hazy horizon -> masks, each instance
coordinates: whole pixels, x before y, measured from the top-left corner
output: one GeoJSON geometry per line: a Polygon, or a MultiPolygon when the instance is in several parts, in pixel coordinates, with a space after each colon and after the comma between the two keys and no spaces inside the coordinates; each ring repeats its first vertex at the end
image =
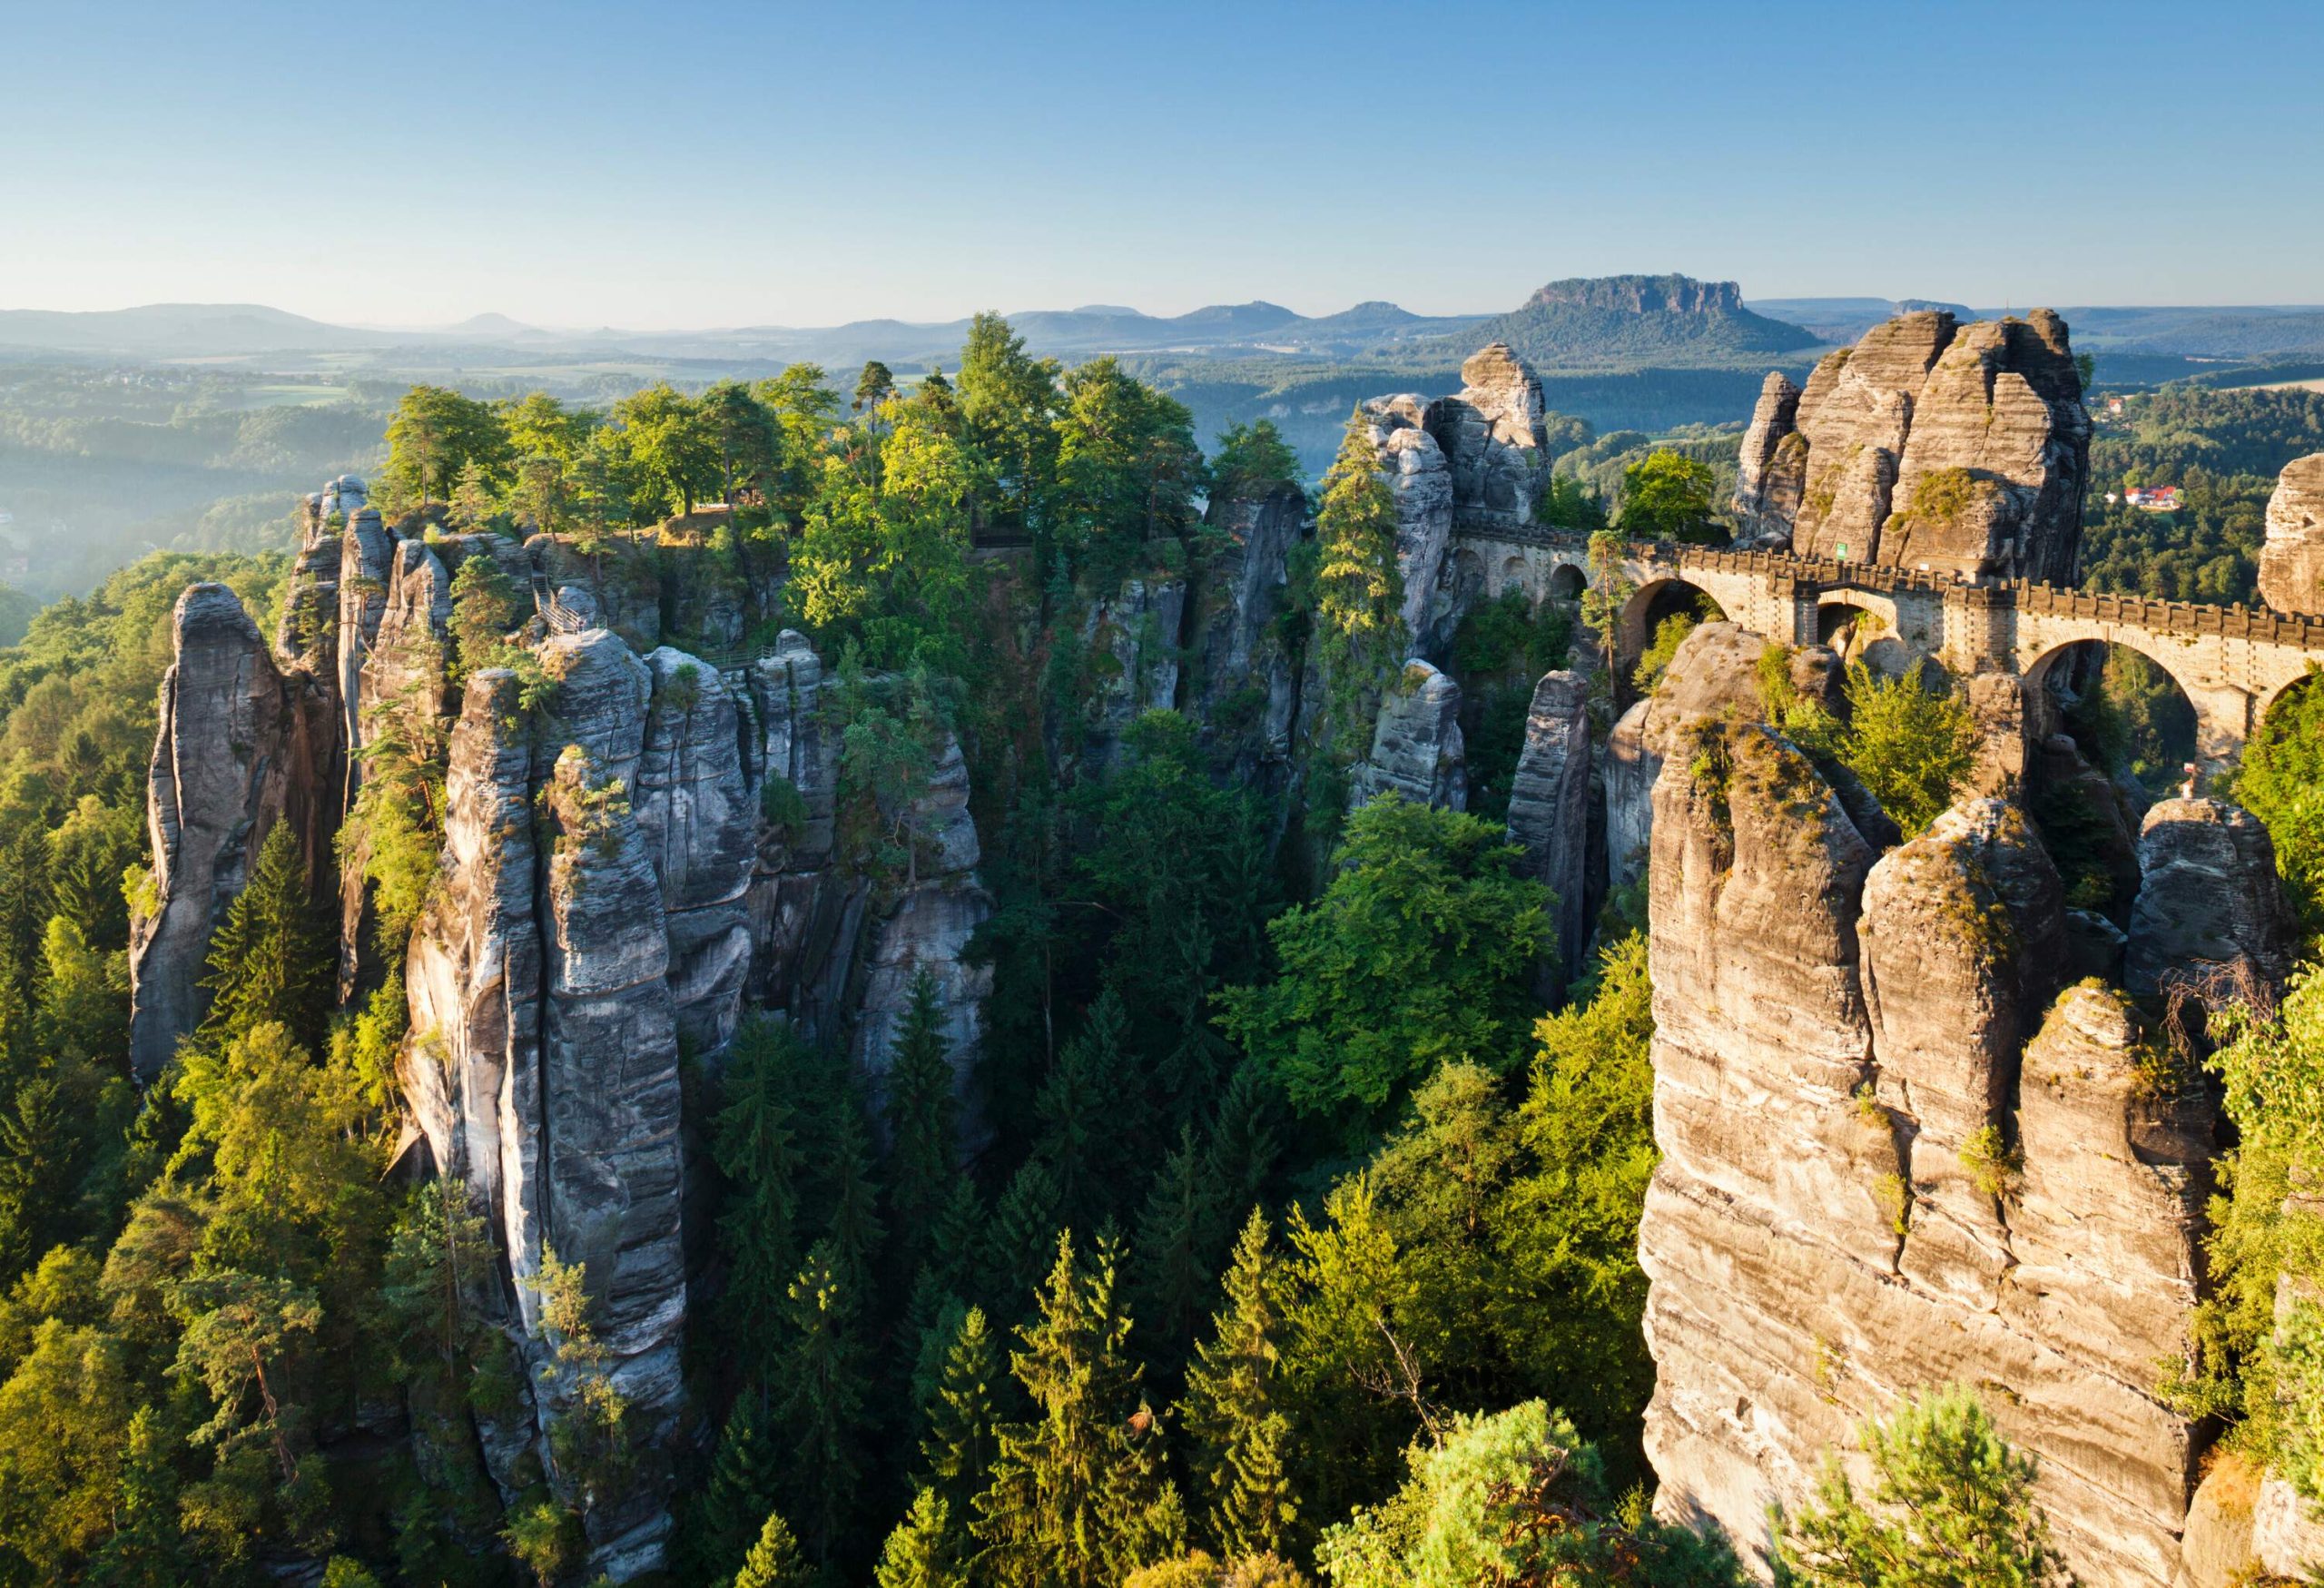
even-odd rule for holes
{"type": "Polygon", "coordinates": [[[2161,5],[1885,11],[1798,5],[1773,23],[1726,5],[1666,6],[1650,25],[1600,9],[1505,5],[1363,20],[1315,5],[1118,14],[1034,5],[1000,15],[911,6],[870,15],[698,4],[640,17],[614,6],[403,7],[364,30],[272,3],[205,15],[140,2],[95,8],[10,7],[0,18],[0,54],[17,64],[0,123],[43,154],[0,173],[0,223],[34,244],[0,253],[0,306],[81,312],[162,302],[256,302],[342,326],[439,327],[492,311],[534,325],[642,330],[958,319],[980,308],[1127,303],[1156,316],[1258,297],[1317,315],[1382,298],[1424,315],[1496,312],[1555,277],[1671,271],[1738,281],[1752,300],[1893,292],[1984,304],[2275,305],[2317,301],[2324,221],[2285,174],[2315,165],[2310,11],[2245,5],[2189,31],[2161,5]]]}

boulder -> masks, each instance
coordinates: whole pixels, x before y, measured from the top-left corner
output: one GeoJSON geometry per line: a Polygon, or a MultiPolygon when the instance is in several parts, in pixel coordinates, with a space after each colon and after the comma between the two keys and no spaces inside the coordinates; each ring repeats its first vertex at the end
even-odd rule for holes
{"type": "Polygon", "coordinates": [[[2294,459],[2284,468],[2267,508],[2265,540],[2260,554],[2258,580],[2261,601],[2268,607],[2285,613],[2324,615],[2324,451],[2294,459]]]}
{"type": "Polygon", "coordinates": [[[2091,429],[2063,321],[2049,311],[1962,327],[1947,311],[1921,310],[1896,316],[1819,362],[1794,403],[1790,429],[1781,425],[1781,389],[1769,387],[1747,439],[1737,507],[1763,536],[1778,537],[1787,526],[1791,547],[1807,556],[2062,583],[2071,579],[2079,540],[2091,429]]]}
{"type": "Polygon", "coordinates": [[[1481,529],[1516,528],[1529,522],[1548,456],[1544,401],[1540,380],[1529,364],[1504,343],[1495,341],[1472,353],[1461,369],[1464,388],[1458,395],[1429,403],[1423,421],[1448,461],[1455,522],[1481,529]]]}
{"type": "Polygon", "coordinates": [[[148,774],[149,842],[153,863],[146,896],[134,902],[130,949],[132,1067],[142,1080],[156,1076],[202,1015],[208,1001],[200,987],[212,933],[245,883],[267,833],[283,813],[289,784],[286,748],[292,717],[282,679],[258,629],[233,591],[222,584],[196,583],[181,594],[172,613],[173,659],[159,691],[159,728],[148,774]]]}
{"type": "Polygon", "coordinates": [[[2170,975],[2242,964],[2270,984],[2280,984],[2291,968],[2296,936],[2277,880],[2273,845],[2264,824],[2249,813],[2222,800],[2199,798],[2160,801],[2147,813],[2137,846],[2142,878],[2129,922],[2125,980],[2132,992],[2156,994],[2170,975]]]}
{"type": "Polygon", "coordinates": [[[1184,579],[1148,577],[1128,578],[1115,595],[1092,604],[1082,624],[1081,641],[1095,679],[1086,703],[1082,726],[1084,749],[1097,766],[1109,764],[1129,725],[1147,711],[1174,709],[1177,701],[1187,588],[1184,579]]]}
{"type": "Polygon", "coordinates": [[[1972,800],[1876,864],[1871,848],[1812,763],[1763,725],[1698,715],[1667,743],[1654,796],[1649,944],[1654,986],[1655,1135],[1661,1157],[1647,1195],[1639,1248],[1649,1285],[1644,1327],[1658,1374],[1643,1431],[1663,1518],[1724,1531],[1763,1573],[1768,1506],[1806,1496],[1826,1453],[1853,1450],[1856,1425],[1935,1383],[1974,1384],[2007,1437],[2040,1460],[2039,1499],[2081,1580],[2165,1587],[2177,1575],[2198,1447],[2195,1426],[2154,1399],[2151,1351],[2191,1328],[2201,1171],[2209,1140],[2199,1097],[2172,1083],[2117,997],[2084,988],[2067,992],[2021,1060],[2019,1044],[2063,966],[2064,925],[2054,870],[2011,805],[1972,800]]]}

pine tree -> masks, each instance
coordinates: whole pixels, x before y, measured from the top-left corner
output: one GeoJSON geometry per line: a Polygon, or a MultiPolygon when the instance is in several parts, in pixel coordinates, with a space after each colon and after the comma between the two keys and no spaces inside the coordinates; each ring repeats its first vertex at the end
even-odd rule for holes
{"type": "Polygon", "coordinates": [[[1284,1467],[1289,1421],[1278,1403],[1277,1373],[1285,1321],[1286,1280],[1270,1246],[1268,1224],[1256,1208],[1241,1233],[1225,1284],[1226,1303],[1216,1317],[1213,1337],[1200,1346],[1189,1374],[1184,1424],[1197,1444],[1198,1492],[1207,1502],[1207,1531],[1223,1553],[1230,1557],[1282,1551],[1298,1510],[1284,1467]]]}
{"type": "Polygon", "coordinates": [[[907,1518],[889,1535],[875,1570],[876,1588],[965,1588],[969,1576],[962,1558],[966,1553],[952,1519],[952,1509],[938,1492],[924,1487],[917,1493],[907,1518]]]}
{"type": "Polygon", "coordinates": [[[851,1086],[832,1114],[832,1133],[823,1151],[829,1167],[827,1185],[831,1214],[826,1236],[834,1269],[844,1283],[852,1302],[869,1295],[872,1264],[884,1233],[878,1215],[879,1188],[872,1169],[872,1145],[858,1099],[851,1086]]]}
{"type": "Polygon", "coordinates": [[[1225,1208],[1240,1209],[1262,1201],[1265,1187],[1282,1151],[1276,1085],[1260,1064],[1247,1060],[1237,1067],[1222,1098],[1206,1153],[1209,1179],[1225,1208]]]}
{"type": "Polygon", "coordinates": [[[1158,1420],[1137,1396],[1138,1370],[1127,1353],[1129,1319],[1118,1305],[1112,1250],[1103,1242],[1088,1271],[1076,1262],[1070,1233],[1064,1232],[1034,1320],[1019,1332],[1023,1348],[1011,1356],[1011,1369],[1034,1406],[1032,1419],[1001,1427],[990,1483],[977,1501],[976,1536],[985,1543],[1000,1581],[1089,1588],[1118,1581],[1181,1534],[1175,1491],[1161,1472],[1158,1420]]]}
{"type": "Polygon", "coordinates": [[[766,1321],[779,1316],[798,1261],[796,1240],[798,1155],[792,1101],[798,1065],[797,1041],[787,1026],[761,1016],[751,1016],[738,1029],[727,1059],[724,1103],[712,1124],[712,1157],[729,1184],[728,1203],[718,1221],[720,1243],[728,1264],[726,1288],[721,1299],[721,1319],[743,1369],[765,1385],[776,1340],[766,1321]]]}
{"type": "Polygon", "coordinates": [[[799,1544],[788,1524],[779,1514],[770,1512],[740,1568],[732,1580],[732,1588],[811,1588],[816,1581],[816,1574],[802,1557],[799,1544]]]}
{"type": "Polygon", "coordinates": [[[1039,1253],[1053,1249],[1060,1231],[1061,1199],[1055,1177],[1039,1157],[1029,1159],[1015,1174],[995,1207],[988,1250],[989,1296],[999,1298],[1003,1318],[1020,1315],[1025,1302],[1042,1280],[1039,1253]]]}
{"type": "Polygon", "coordinates": [[[1191,1125],[1182,1126],[1179,1143],[1157,1174],[1141,1217],[1135,1244],[1138,1261],[1135,1277],[1138,1316],[1146,1321],[1149,1356],[1164,1391],[1179,1381],[1212,1293],[1223,1214],[1217,1181],[1191,1125]]]}
{"type": "Polygon", "coordinates": [[[956,1168],[954,1077],[947,1054],[942,1008],[934,978],[923,968],[910,984],[910,1001],[891,1051],[885,1103],[890,1148],[885,1172],[889,1221],[896,1238],[889,1258],[895,1274],[907,1281],[917,1275],[928,1254],[935,1228],[960,1178],[956,1168]]]}
{"type": "Polygon", "coordinates": [[[926,1483],[963,1514],[985,1484],[994,1459],[1000,1370],[997,1348],[982,1310],[971,1307],[964,1315],[945,1352],[940,1378],[926,1411],[926,1430],[920,1446],[926,1483]]]}
{"type": "Polygon", "coordinates": [[[776,1416],[783,1433],[806,1547],[816,1563],[829,1563],[846,1534],[862,1473],[863,1386],[853,1296],[848,1289],[832,1241],[818,1241],[789,1290],[786,1320],[792,1344],[782,1366],[783,1388],[776,1416]]]}
{"type": "Polygon", "coordinates": [[[708,1481],[694,1508],[687,1533],[688,1554],[699,1577],[705,1582],[723,1579],[743,1556],[783,1489],[780,1462],[758,1410],[758,1396],[747,1389],[736,1400],[725,1421],[708,1481]]]}
{"type": "Polygon", "coordinates": [[[1126,1150],[1142,1135],[1142,1092],[1126,1071],[1122,1053],[1127,1021],[1119,998],[1108,990],[1097,1000],[1081,1031],[1062,1050],[1036,1099],[1035,1110],[1039,1127],[1036,1150],[1055,1179],[1061,1220],[1078,1231],[1092,1229],[1111,1207],[1113,1189],[1100,1166],[1134,1155],[1126,1150]]]}
{"type": "Polygon", "coordinates": [[[963,1297],[980,1296],[983,1266],[981,1254],[988,1221],[983,1201],[970,1178],[958,1175],[935,1218],[923,1270],[941,1292],[963,1297]]]}
{"type": "Polygon", "coordinates": [[[312,1050],[321,1044],[330,992],[330,957],[320,930],[306,869],[288,822],[277,822],[264,842],[249,882],[231,904],[226,919],[214,934],[202,986],[212,992],[212,1004],[197,1033],[203,1042],[220,1047],[271,1021],[286,1027],[300,1045],[312,1050]]]}
{"type": "Polygon", "coordinates": [[[1383,473],[1378,449],[1372,439],[1368,418],[1359,407],[1350,417],[1337,457],[1322,481],[1322,501],[1317,512],[1317,617],[1325,632],[1349,643],[1384,634],[1397,618],[1403,593],[1396,553],[1396,503],[1383,473]]]}
{"type": "Polygon", "coordinates": [[[179,1526],[176,1476],[169,1460],[172,1445],[153,1406],[141,1406],[132,1417],[115,1505],[116,1530],[93,1560],[87,1580],[93,1588],[172,1588],[187,1579],[179,1526]]]}

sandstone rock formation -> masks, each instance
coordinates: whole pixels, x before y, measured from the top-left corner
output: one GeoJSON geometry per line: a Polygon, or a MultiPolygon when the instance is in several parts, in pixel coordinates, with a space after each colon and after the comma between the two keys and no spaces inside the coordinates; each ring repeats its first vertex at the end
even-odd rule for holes
{"type": "Polygon", "coordinates": [[[1547,439],[1542,390],[1534,370],[1504,343],[1491,342],[1469,357],[1462,368],[1463,389],[1458,395],[1429,402],[1423,421],[1449,461],[1456,522],[1479,528],[1512,528],[1530,522],[1533,501],[1545,472],[1547,439]]]}
{"type": "Polygon", "coordinates": [[[2265,825],[2242,808],[2211,798],[2160,801],[2147,813],[2137,849],[2142,879],[2130,918],[2126,981],[2134,993],[2157,992],[2168,972],[2245,964],[2267,982],[2280,984],[2291,967],[2294,934],[2277,882],[2274,849],[2265,825]]]}
{"type": "MultiPolygon", "coordinates": [[[[1666,757],[1672,754],[1684,729],[1704,721],[1759,721],[1765,714],[1756,669],[1766,642],[1738,626],[1718,621],[1698,626],[1680,644],[1654,694],[1632,705],[1610,731],[1605,754],[1605,841],[1610,885],[1618,888],[1633,883],[1644,871],[1654,810],[1653,792],[1666,757]]],[[[1816,670],[1820,662],[1830,672],[1829,652],[1812,646],[1795,658],[1795,668],[1805,668],[1813,691],[1824,688],[1816,670]]]]}
{"type": "Polygon", "coordinates": [[[684,653],[664,646],[646,658],[653,688],[635,784],[635,815],[659,883],[668,937],[669,979],[680,1032],[697,1054],[722,1049],[736,1027],[752,952],[747,902],[759,816],[758,803],[744,776],[736,704],[720,674],[684,653]]]}
{"type": "Polygon", "coordinates": [[[1821,360],[1795,400],[1770,379],[1747,437],[1735,508],[1761,537],[1773,540],[1788,523],[1792,549],[1816,557],[2063,583],[2071,578],[2078,547],[2091,429],[2063,321],[2039,309],[2027,317],[1958,326],[1948,311],[1920,311],[1898,316],[1821,360]]]}
{"type": "Polygon", "coordinates": [[[1801,390],[1779,370],[1768,373],[1741,445],[1733,508],[1741,525],[1740,539],[1777,547],[1787,546],[1803,496],[1807,447],[1796,424],[1801,390]]]}
{"type": "Polygon", "coordinates": [[[758,732],[753,737],[752,775],[763,818],[757,831],[757,851],[747,898],[754,959],[748,983],[753,999],[813,1019],[821,1011],[808,1008],[817,943],[827,945],[840,934],[835,919],[840,889],[824,885],[832,851],[839,746],[824,727],[822,703],[825,676],[822,661],[803,635],[785,629],[772,653],[757,658],[747,676],[758,732]]]}
{"type": "Polygon", "coordinates": [[[2265,539],[2260,555],[2258,582],[2262,603],[2280,612],[2324,615],[2324,451],[2294,459],[2283,469],[2267,508],[2265,539]]]}
{"type": "Polygon", "coordinates": [[[197,583],[182,594],[173,611],[174,661],[162,678],[159,702],[160,723],[148,780],[149,838],[153,860],[148,896],[135,906],[130,952],[132,985],[131,1057],[140,1078],[154,1077],[201,1018],[206,1001],[200,989],[211,934],[244,883],[268,832],[283,812],[288,788],[285,752],[292,712],[268,647],[234,592],[223,585],[197,583]]]}
{"type": "Polygon", "coordinates": [[[1404,395],[1372,399],[1364,406],[1370,418],[1370,432],[1396,500],[1398,566],[1403,586],[1401,616],[1408,640],[1416,642],[1424,630],[1453,528],[1454,502],[1452,469],[1441,445],[1426,427],[1428,406],[1418,397],[1404,395]]]}
{"type": "Polygon", "coordinates": [[[1588,680],[1576,672],[1558,671],[1546,674],[1537,684],[1529,706],[1524,742],[1512,782],[1507,820],[1510,839],[1524,847],[1526,869],[1554,893],[1555,958],[1542,966],[1538,991],[1554,1003],[1562,987],[1580,974],[1590,930],[1590,799],[1591,789],[1590,725],[1587,710],[1588,680]]]}
{"type": "Polygon", "coordinates": [[[1369,757],[1353,769],[1350,784],[1351,810],[1391,789],[1413,803],[1456,810],[1466,809],[1465,749],[1459,720],[1462,690],[1456,681],[1427,662],[1416,658],[1408,662],[1382,701],[1369,757]]]}
{"type": "Polygon", "coordinates": [[[1277,621],[1285,613],[1289,553],[1302,533],[1305,498],[1297,486],[1283,482],[1259,497],[1225,496],[1213,498],[1206,516],[1210,526],[1226,536],[1227,545],[1212,557],[1198,581],[1191,635],[1193,676],[1187,687],[1188,707],[1207,744],[1234,740],[1237,769],[1248,776],[1260,762],[1279,762],[1288,755],[1297,696],[1297,673],[1277,621]]]}
{"type": "MultiPolygon", "coordinates": [[[[1659,721],[1650,878],[1658,1168],[1640,1234],[1658,1381],[1645,1431],[1663,1515],[1723,1528],[1748,1551],[1764,1544],[1768,1503],[1803,1495],[1827,1448],[1849,1455],[1852,1425],[1930,1384],[1975,1385],[2010,1437],[2042,1460],[2041,1499],[2083,1581],[2169,1585],[2179,1572],[2201,1430],[2154,1399],[2155,1363],[2190,1348],[2215,1122],[2210,1098],[2119,991],[2090,984],[2058,991],[2073,955],[2060,881],[2036,832],[2011,802],[1971,798],[1880,859],[1817,768],[1740,706],[1747,647],[1718,636],[1671,671],[1695,702],[1726,695],[1737,708],[1659,721]]],[[[2196,851],[2214,873],[2209,887],[2271,896],[2275,883],[2220,816],[2152,847],[2154,893],[2184,891],[2196,851]]],[[[2154,945],[2157,962],[2199,954],[2229,930],[2212,925],[2154,945]]],[[[2266,919],[2270,906],[2247,901],[2233,922],[2266,919]]]]}
{"type": "Polygon", "coordinates": [[[1082,626],[1081,641],[1097,678],[1082,724],[1085,748],[1096,764],[1108,764],[1128,727],[1145,711],[1174,708],[1177,698],[1187,590],[1185,580],[1167,577],[1131,577],[1112,597],[1092,603],[1082,626]]]}

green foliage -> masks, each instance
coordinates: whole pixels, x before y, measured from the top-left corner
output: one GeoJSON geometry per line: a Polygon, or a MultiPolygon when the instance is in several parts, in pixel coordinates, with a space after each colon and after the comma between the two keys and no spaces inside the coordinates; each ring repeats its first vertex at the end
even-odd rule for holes
{"type": "Polygon", "coordinates": [[[1223,1023],[1255,1059],[1270,1069],[1300,1111],[1335,1119],[1353,1133],[1391,1117],[1413,1086],[1444,1062],[1467,1058],[1501,1071],[1512,1068],[1527,1016],[1531,967],[1546,936],[1547,890],[1514,873],[1515,855],[1499,828],[1464,814],[1410,804],[1391,794],[1371,802],[1352,816],[1329,888],[1315,905],[1287,911],[1268,927],[1284,971],[1273,984],[1233,988],[1222,994],[1223,1023]]]}
{"type": "Polygon", "coordinates": [[[1658,688],[1679,646],[1707,617],[1700,610],[1672,614],[1657,624],[1652,638],[1641,654],[1632,671],[1632,683],[1641,694],[1651,694],[1658,688]]]}
{"type": "Polygon", "coordinates": [[[831,1561],[843,1546],[845,1532],[860,1499],[858,1487],[862,1470],[863,1386],[855,1313],[858,1303],[832,1241],[819,1242],[789,1287],[785,1320],[793,1342],[781,1368],[784,1389],[775,1411],[788,1458],[785,1464],[807,1550],[819,1563],[831,1561]]]}
{"type": "Polygon", "coordinates": [[[1214,498],[1260,496],[1280,483],[1298,484],[1302,478],[1296,457],[1271,419],[1260,419],[1249,424],[1234,423],[1216,436],[1217,448],[1210,461],[1211,489],[1214,498]]]}
{"type": "Polygon", "coordinates": [[[487,488],[497,484],[510,457],[507,429],[490,406],[443,387],[417,385],[404,394],[387,429],[389,459],[379,481],[383,503],[392,511],[418,508],[426,503],[448,501],[464,473],[475,465],[478,480],[487,488]]]}
{"type": "Polygon", "coordinates": [[[330,992],[330,948],[318,917],[310,880],[289,822],[278,821],[268,834],[249,881],[229,907],[226,919],[212,937],[202,986],[211,992],[211,1006],[197,1034],[204,1043],[225,1043],[245,1037],[262,1024],[278,1023],[301,1046],[320,1044],[330,992]]]}
{"type": "Polygon", "coordinates": [[[507,633],[517,625],[519,611],[518,593],[494,557],[473,551],[462,563],[451,585],[452,607],[449,630],[455,651],[447,676],[455,683],[481,667],[498,665],[507,633]]]}
{"type": "Polygon", "coordinates": [[[1917,836],[1948,807],[1974,763],[1977,734],[1966,705],[1954,693],[1931,691],[1917,669],[1895,679],[1879,676],[1860,662],[1849,666],[1846,686],[1851,714],[1844,728],[1810,704],[1794,709],[1785,719],[1786,732],[1811,755],[1836,758],[1855,773],[1908,837],[1917,836]]]}
{"type": "Polygon", "coordinates": [[[1618,528],[1629,539],[1713,542],[1726,538],[1712,522],[1715,475],[1708,464],[1670,449],[1658,449],[1624,469],[1618,528]]]}
{"type": "Polygon", "coordinates": [[[1138,1396],[1139,1370],[1127,1353],[1130,1319],[1118,1305],[1114,1254],[1101,1242],[1088,1268],[1077,1261],[1070,1235],[1061,1235],[1036,1318],[1019,1332],[1022,1348],[1011,1355],[1011,1369],[1033,1408],[1030,1419],[1001,1426],[990,1483],[976,1502],[975,1536],[986,1545],[985,1563],[996,1583],[1091,1588],[1118,1582],[1131,1570],[1183,1548],[1184,1525],[1175,1490],[1162,1471],[1160,1423],[1138,1396]]]}
{"type": "Polygon", "coordinates": [[[1743,1581],[1727,1549],[1684,1528],[1610,1519],[1598,1455],[1564,1417],[1532,1400],[1494,1415],[1458,1418],[1434,1445],[1413,1447],[1409,1477],[1393,1495],[1326,1531],[1317,1560],[1331,1588],[1471,1588],[1482,1583],[1545,1588],[1562,1583],[1625,1582],[1667,1588],[1723,1588],[1743,1581]]]}
{"type": "Polygon", "coordinates": [[[1225,1304],[1188,1373],[1183,1424],[1196,1445],[1196,1493],[1206,1504],[1206,1534],[1229,1556],[1276,1553],[1284,1547],[1300,1510],[1287,1474],[1290,1420],[1277,1404],[1277,1378],[1285,1320],[1287,1277],[1272,1248],[1267,1219],[1255,1208],[1239,1238],[1225,1281],[1225,1304]]]}
{"type": "Polygon", "coordinates": [[[1865,1424],[1859,1434],[1876,1475],[1869,1493],[1861,1496],[1837,1462],[1828,1457],[1811,1500],[1794,1516],[1777,1507],[1772,1521],[1778,1583],[1811,1588],[2062,1588],[2073,1582],[2033,1496],[2036,1463],[2004,1441],[1973,1394],[1959,1386],[1915,1397],[1890,1419],[1865,1424]]]}
{"type": "Polygon", "coordinates": [[[2189,1414],[2240,1415],[2233,1438],[2260,1465],[2275,1465],[2312,1501],[2324,1501],[2324,1443],[2317,1411],[2324,1403],[2324,1318],[2303,1295],[2324,1279],[2324,1218],[2292,1190],[2324,1171],[2324,981],[2312,965],[2301,970],[2272,1015],[2234,1004],[2212,1016],[2213,1034],[2224,1040],[2207,1062],[2224,1082],[2226,1110],[2241,1139],[2221,1165],[2223,1191],[2211,1206],[2213,1292],[2198,1308],[2198,1356],[2167,1386],[2189,1414]]]}
{"type": "Polygon", "coordinates": [[[965,1588],[970,1579],[965,1557],[965,1541],[955,1525],[950,1504],[934,1490],[921,1489],[915,1494],[911,1510],[886,1540],[873,1576],[878,1588],[965,1588]]]}
{"type": "Polygon", "coordinates": [[[733,1580],[733,1588],[811,1588],[818,1578],[803,1557],[795,1536],[780,1514],[769,1512],[757,1538],[733,1580]]]}
{"type": "Polygon", "coordinates": [[[1403,593],[1396,553],[1396,508],[1366,416],[1360,408],[1351,413],[1337,459],[1324,476],[1316,522],[1318,562],[1315,577],[1318,626],[1322,634],[1344,647],[1384,636],[1397,620],[1403,593]]]}
{"type": "Polygon", "coordinates": [[[936,1395],[926,1409],[926,1431],[919,1446],[928,1485],[961,1516],[985,1485],[996,1455],[997,1396],[1000,1386],[998,1348],[980,1307],[968,1307],[947,1346],[936,1395]]]}
{"type": "Polygon", "coordinates": [[[1536,523],[1572,534],[1591,535],[1607,530],[1610,522],[1600,497],[1571,473],[1551,473],[1535,498],[1532,512],[1536,523]]]}
{"type": "Polygon", "coordinates": [[[2324,686],[2318,686],[2319,672],[2312,666],[2309,675],[2280,695],[2248,743],[2232,786],[2232,797],[2265,822],[2274,844],[2279,875],[2303,932],[2311,937],[2324,931],[2324,686]]]}
{"type": "Polygon", "coordinates": [[[712,1159],[730,1189],[717,1228],[729,1270],[720,1305],[720,1323],[743,1369],[764,1382],[773,1373],[773,1336],[764,1321],[777,1315],[797,1266],[797,1180],[802,1169],[793,1100],[803,1062],[798,1041],[788,1024],[754,1013],[739,1024],[725,1063],[724,1101],[712,1122],[712,1159]]]}

